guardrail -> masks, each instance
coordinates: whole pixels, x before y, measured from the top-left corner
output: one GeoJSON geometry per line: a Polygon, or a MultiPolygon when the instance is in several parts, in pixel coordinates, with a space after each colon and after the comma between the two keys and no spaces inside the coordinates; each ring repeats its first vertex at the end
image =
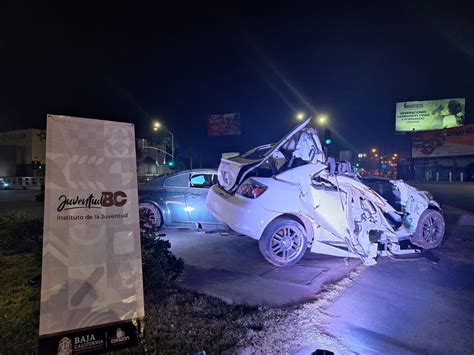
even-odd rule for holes
{"type": "Polygon", "coordinates": [[[45,178],[43,177],[6,177],[1,179],[9,185],[8,188],[15,189],[19,189],[24,190],[28,189],[35,190],[40,190],[42,185],[44,185],[45,178]]]}

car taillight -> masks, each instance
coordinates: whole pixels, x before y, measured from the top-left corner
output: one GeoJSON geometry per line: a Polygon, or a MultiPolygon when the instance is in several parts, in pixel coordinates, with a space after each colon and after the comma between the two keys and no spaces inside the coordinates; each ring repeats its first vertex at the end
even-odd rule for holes
{"type": "Polygon", "coordinates": [[[236,192],[239,195],[244,196],[244,197],[253,199],[257,198],[261,195],[266,191],[268,187],[265,185],[251,179],[249,179],[244,183],[240,186],[236,192]]]}

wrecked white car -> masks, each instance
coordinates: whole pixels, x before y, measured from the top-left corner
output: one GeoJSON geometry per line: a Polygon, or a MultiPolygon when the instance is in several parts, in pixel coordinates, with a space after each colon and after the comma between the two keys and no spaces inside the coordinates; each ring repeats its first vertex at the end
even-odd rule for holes
{"type": "Polygon", "coordinates": [[[312,252],[347,257],[358,257],[367,265],[374,265],[380,255],[396,255],[402,252],[400,247],[402,240],[408,240],[414,245],[424,249],[431,249],[440,245],[444,238],[445,224],[440,206],[428,192],[420,191],[400,180],[380,180],[363,182],[353,171],[349,163],[343,162],[337,164],[332,158],[326,159],[319,139],[314,129],[309,127],[310,118],[277,143],[258,147],[240,156],[221,160],[218,171],[218,183],[211,188],[206,198],[206,206],[218,220],[228,225],[232,230],[258,240],[261,253],[271,263],[278,266],[287,266],[297,263],[309,247],[312,252]],[[369,186],[374,186],[379,193],[369,186]]]}

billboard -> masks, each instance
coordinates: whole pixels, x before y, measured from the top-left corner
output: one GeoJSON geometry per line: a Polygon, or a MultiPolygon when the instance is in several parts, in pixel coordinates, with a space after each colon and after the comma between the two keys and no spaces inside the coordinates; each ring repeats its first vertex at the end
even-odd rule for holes
{"type": "Polygon", "coordinates": [[[456,98],[454,99],[449,99],[422,101],[400,102],[396,104],[396,126],[395,130],[399,132],[416,131],[428,131],[462,126],[464,122],[465,112],[465,98],[456,98]]]}
{"type": "Polygon", "coordinates": [[[474,124],[443,130],[428,132],[418,132],[413,135],[412,140],[412,158],[429,157],[442,157],[451,156],[474,155],[474,124]]]}
{"type": "Polygon", "coordinates": [[[99,353],[131,346],[137,344],[137,324],[144,316],[141,252],[138,206],[134,128],[132,124],[62,116],[48,115],[47,126],[43,253],[40,315],[39,354],[70,354],[99,353]]]}
{"type": "Polygon", "coordinates": [[[218,136],[241,135],[241,128],[240,113],[228,113],[230,114],[212,115],[208,115],[208,136],[218,136]]]}

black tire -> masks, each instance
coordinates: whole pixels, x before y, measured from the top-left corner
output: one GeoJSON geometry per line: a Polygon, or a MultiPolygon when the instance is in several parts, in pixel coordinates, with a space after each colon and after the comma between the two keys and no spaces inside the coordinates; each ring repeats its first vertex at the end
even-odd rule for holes
{"type": "Polygon", "coordinates": [[[150,222],[155,225],[159,229],[161,229],[163,225],[163,219],[162,214],[160,210],[157,206],[152,203],[148,202],[142,202],[140,203],[139,204],[139,209],[140,217],[141,219],[144,214],[148,215],[146,217],[150,218],[150,222]]]}
{"type": "Polygon", "coordinates": [[[439,211],[432,209],[426,209],[421,215],[419,219],[417,227],[414,234],[411,236],[410,241],[414,244],[424,249],[433,249],[439,246],[443,242],[445,231],[445,223],[443,215],[439,211]]]}
{"type": "Polygon", "coordinates": [[[259,241],[259,248],[263,256],[273,265],[281,267],[285,267],[296,264],[304,255],[307,248],[307,241],[306,232],[303,226],[299,223],[297,221],[285,218],[277,218],[268,225],[262,235],[259,241]]]}

